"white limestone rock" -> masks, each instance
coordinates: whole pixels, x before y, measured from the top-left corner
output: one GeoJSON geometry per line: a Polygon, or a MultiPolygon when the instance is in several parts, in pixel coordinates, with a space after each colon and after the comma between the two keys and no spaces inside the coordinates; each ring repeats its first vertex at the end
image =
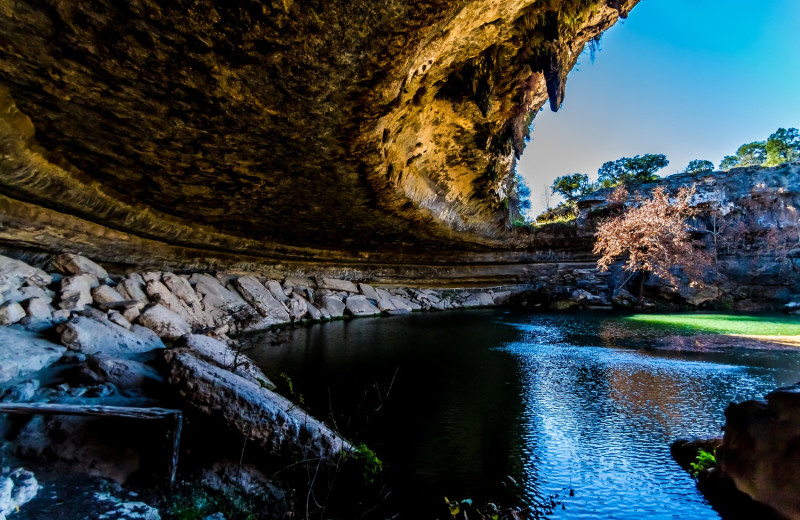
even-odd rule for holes
{"type": "Polygon", "coordinates": [[[323,313],[327,312],[330,318],[338,318],[343,316],[346,308],[346,305],[338,298],[332,295],[325,295],[321,297],[322,311],[323,313]]]}
{"type": "Polygon", "coordinates": [[[294,294],[292,294],[291,298],[287,299],[286,304],[289,311],[290,318],[292,322],[301,321],[305,316],[308,310],[308,304],[306,300],[294,294]]]}
{"type": "Polygon", "coordinates": [[[117,302],[126,301],[126,298],[121,295],[117,290],[107,285],[100,285],[92,290],[91,292],[94,303],[101,304],[108,304],[117,302]]]}
{"type": "Polygon", "coordinates": [[[371,286],[367,284],[363,283],[358,283],[358,287],[362,295],[366,296],[369,299],[376,301],[380,299],[380,297],[376,290],[371,286]]]}
{"type": "Polygon", "coordinates": [[[74,275],[88,274],[93,276],[100,280],[105,280],[109,277],[106,270],[88,258],[78,255],[68,253],[64,253],[55,257],[51,262],[55,269],[65,274],[74,275]]]}
{"type": "Polygon", "coordinates": [[[288,311],[284,305],[279,301],[253,276],[242,276],[233,282],[241,294],[263,317],[275,323],[284,323],[290,321],[290,316],[288,311]]]}
{"type": "Polygon", "coordinates": [[[334,463],[340,451],[349,451],[353,448],[348,442],[284,397],[229,371],[202,360],[188,353],[178,353],[170,358],[168,383],[174,387],[187,406],[217,422],[221,425],[248,439],[248,445],[261,450],[267,455],[319,457],[326,463],[334,463]]]}
{"type": "Polygon", "coordinates": [[[67,277],[62,280],[59,306],[61,309],[74,310],[82,310],[93,302],[92,293],[92,289],[99,286],[99,281],[93,274],[80,274],[73,276],[67,277]]]}
{"type": "Polygon", "coordinates": [[[373,316],[381,313],[380,309],[370,303],[366,296],[362,295],[352,295],[346,299],[346,311],[353,316],[373,316]]]}
{"type": "Polygon", "coordinates": [[[232,372],[257,385],[273,390],[277,387],[273,383],[250,358],[243,353],[235,350],[219,340],[203,335],[190,334],[182,337],[169,349],[164,353],[164,359],[169,363],[174,356],[182,352],[187,352],[205,361],[232,372]]]}
{"type": "Polygon", "coordinates": [[[284,289],[278,281],[272,280],[268,280],[264,283],[266,287],[269,291],[277,300],[285,303],[288,299],[287,295],[284,293],[284,289]]]}
{"type": "Polygon", "coordinates": [[[28,322],[39,322],[50,321],[52,317],[52,312],[48,300],[44,298],[32,298],[24,302],[28,322]]]}
{"type": "Polygon", "coordinates": [[[145,291],[145,283],[140,275],[129,275],[126,279],[119,282],[115,288],[118,293],[122,296],[124,300],[139,301],[147,303],[149,299],[145,291]]]}
{"type": "Polygon", "coordinates": [[[191,332],[191,327],[187,321],[181,316],[160,304],[153,304],[145,308],[137,320],[139,324],[152,330],[159,338],[163,339],[174,340],[182,336],[191,332]]]}
{"type": "Polygon", "coordinates": [[[356,294],[359,292],[357,286],[350,281],[323,277],[317,280],[317,287],[323,289],[328,289],[334,291],[340,291],[348,293],[356,294]]]}
{"type": "Polygon", "coordinates": [[[51,276],[42,270],[31,266],[24,262],[1,255],[0,256],[0,294],[10,291],[18,289],[24,285],[45,286],[51,283],[52,279],[51,276]]]}
{"type": "Polygon", "coordinates": [[[128,357],[150,351],[164,348],[164,344],[159,340],[152,339],[148,341],[136,334],[106,319],[95,319],[83,316],[75,316],[66,322],[58,326],[57,331],[61,337],[62,344],[73,350],[89,355],[102,354],[112,357],[128,357]]]}
{"type": "Polygon", "coordinates": [[[0,325],[10,325],[18,322],[26,317],[26,311],[20,304],[12,301],[10,301],[0,305],[0,325]]]}
{"type": "Polygon", "coordinates": [[[56,362],[67,351],[64,347],[40,338],[35,334],[15,327],[0,327],[0,384],[34,373],[56,362]]]}

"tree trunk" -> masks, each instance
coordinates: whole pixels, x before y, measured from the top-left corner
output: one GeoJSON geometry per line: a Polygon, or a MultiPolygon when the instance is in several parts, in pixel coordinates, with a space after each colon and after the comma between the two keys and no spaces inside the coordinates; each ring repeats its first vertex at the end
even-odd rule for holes
{"type": "Polygon", "coordinates": [[[644,287],[645,273],[640,271],[639,276],[639,282],[638,295],[637,308],[641,310],[643,307],[643,293],[644,287]]]}

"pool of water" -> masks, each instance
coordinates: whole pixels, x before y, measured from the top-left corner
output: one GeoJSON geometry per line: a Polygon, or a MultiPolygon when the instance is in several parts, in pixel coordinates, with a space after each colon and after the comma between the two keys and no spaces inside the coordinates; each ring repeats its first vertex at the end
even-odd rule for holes
{"type": "Polygon", "coordinates": [[[351,438],[369,445],[385,463],[391,507],[407,519],[442,518],[443,497],[515,505],[541,501],[568,486],[575,491],[551,517],[565,519],[711,519],[720,517],[697,490],[694,481],[669,456],[669,443],[677,438],[719,435],[728,402],[761,397],[773,388],[800,381],[800,350],[651,322],[639,322],[608,314],[538,314],[491,310],[417,314],[399,317],[332,322],[293,330],[289,342],[279,346],[260,345],[249,353],[276,382],[289,377],[297,394],[302,394],[307,409],[351,438]]]}

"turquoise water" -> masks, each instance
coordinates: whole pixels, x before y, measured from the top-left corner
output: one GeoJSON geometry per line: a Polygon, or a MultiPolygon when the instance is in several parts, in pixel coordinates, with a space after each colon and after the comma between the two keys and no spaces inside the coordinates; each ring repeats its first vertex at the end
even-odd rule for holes
{"type": "Polygon", "coordinates": [[[759,398],[773,388],[800,380],[800,350],[653,323],[642,323],[607,314],[531,314],[502,311],[466,311],[328,323],[295,330],[287,345],[260,347],[251,353],[272,378],[288,375],[312,412],[332,424],[350,438],[368,443],[386,463],[387,488],[392,491],[379,510],[383,516],[412,519],[447,518],[443,497],[520,506],[542,500],[568,486],[576,492],[550,517],[564,519],[711,519],[720,517],[697,490],[694,481],[669,457],[669,442],[681,437],[720,436],[724,410],[729,401],[759,398]]]}

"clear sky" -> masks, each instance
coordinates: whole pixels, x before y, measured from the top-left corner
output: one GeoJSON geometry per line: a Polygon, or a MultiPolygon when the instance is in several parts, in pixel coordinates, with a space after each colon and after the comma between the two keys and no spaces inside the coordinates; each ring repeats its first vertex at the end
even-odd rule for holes
{"type": "Polygon", "coordinates": [[[594,178],[602,162],[636,154],[664,153],[671,164],[659,173],[664,176],[682,170],[692,158],[709,159],[717,166],[724,155],[734,154],[740,144],[763,139],[779,127],[800,127],[800,0],[642,0],[629,15],[605,33],[593,64],[585,53],[568,78],[564,103],[557,114],[546,108],[536,116],[529,144],[517,167],[531,188],[532,216],[544,209],[543,191],[557,176],[579,172],[594,178]]]}

